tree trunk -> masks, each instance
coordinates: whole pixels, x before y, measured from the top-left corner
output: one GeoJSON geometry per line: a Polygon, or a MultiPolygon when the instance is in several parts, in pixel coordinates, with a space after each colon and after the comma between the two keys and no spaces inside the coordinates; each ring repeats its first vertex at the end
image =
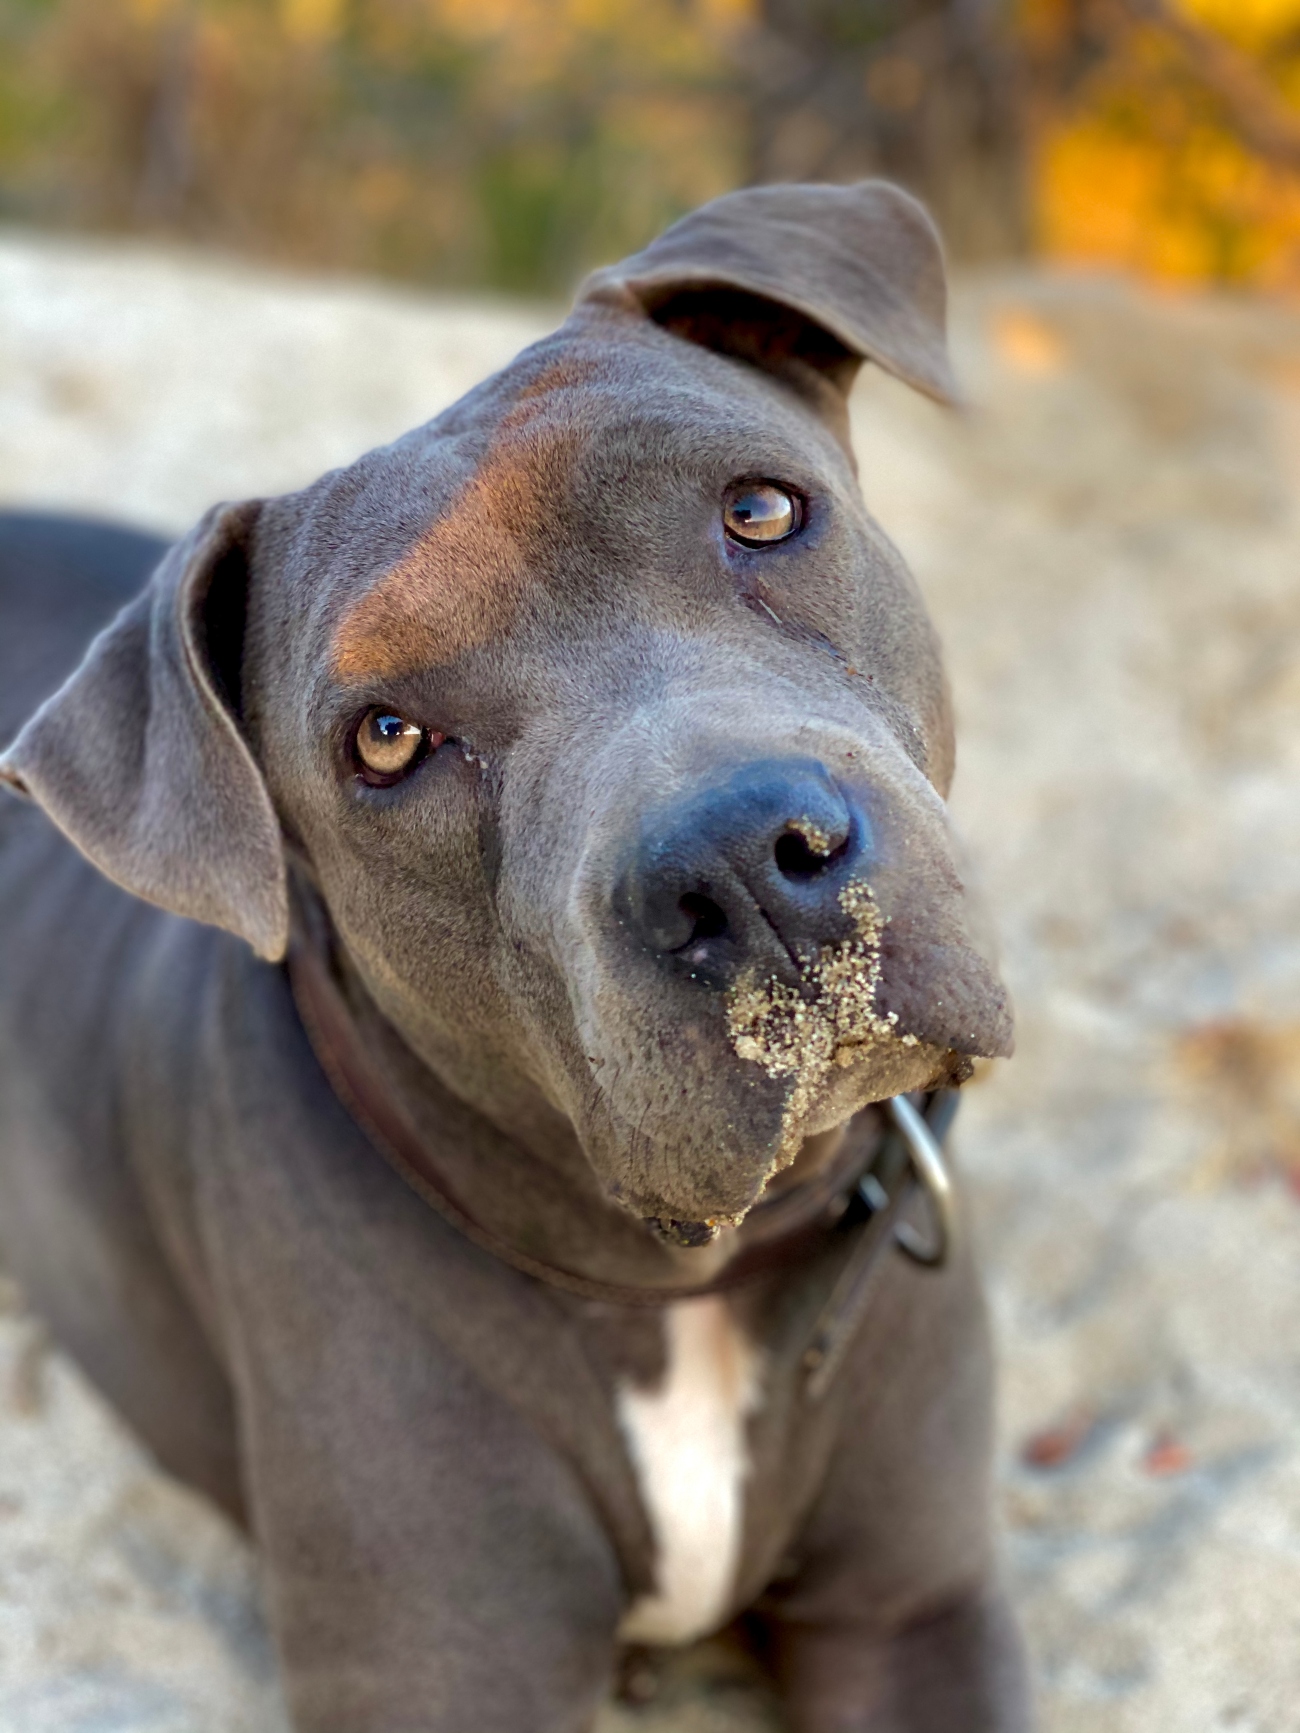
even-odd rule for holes
{"type": "Polygon", "coordinates": [[[757,182],[802,179],[846,180],[881,174],[909,188],[931,206],[953,255],[965,260],[1003,257],[1024,251],[1028,236],[1020,65],[1003,0],[761,0],[758,21],[744,39],[742,71],[749,93],[751,179],[757,182]]]}

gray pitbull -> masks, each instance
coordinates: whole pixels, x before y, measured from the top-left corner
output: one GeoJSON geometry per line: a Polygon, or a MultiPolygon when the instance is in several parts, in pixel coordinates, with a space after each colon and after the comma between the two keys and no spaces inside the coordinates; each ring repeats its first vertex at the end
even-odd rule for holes
{"type": "Polygon", "coordinates": [[[585,286],[567,323],[430,424],[291,496],[218,507],[170,551],[124,532],[15,517],[2,535],[4,779],[30,798],[0,812],[0,1239],[5,1260],[70,1349],[165,1465],[247,1522],[259,1544],[295,1727],[310,1733],[573,1733],[590,1726],[625,1644],[673,1645],[737,1622],[777,1677],[799,1733],[1012,1733],[1029,1725],[1018,1640],[996,1581],[990,1537],[990,1355],[976,1275],[960,1234],[941,1269],[921,1267],[926,1215],[895,1122],[943,1212],[943,1173],[908,1098],[949,1088],[1011,1043],[1007,999],[974,942],[945,816],[954,740],[936,639],[903,561],[864,508],[848,443],[846,391],[866,359],[941,401],[951,397],[941,248],[923,210],[889,185],[752,189],[715,201],[585,286]],[[155,571],[24,727],[14,730],[156,560],[155,571]]]}

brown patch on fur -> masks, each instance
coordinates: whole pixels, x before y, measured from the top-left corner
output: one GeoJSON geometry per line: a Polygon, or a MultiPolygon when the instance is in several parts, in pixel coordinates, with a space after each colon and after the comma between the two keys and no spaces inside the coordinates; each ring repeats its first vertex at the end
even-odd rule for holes
{"type": "Polygon", "coordinates": [[[551,534],[579,435],[564,429],[544,434],[537,428],[539,400],[554,390],[580,383],[573,369],[558,365],[539,376],[505,420],[478,469],[408,553],[344,615],[334,635],[332,665],[338,679],[353,681],[393,679],[498,639],[509,629],[533,575],[528,549],[551,534]]]}

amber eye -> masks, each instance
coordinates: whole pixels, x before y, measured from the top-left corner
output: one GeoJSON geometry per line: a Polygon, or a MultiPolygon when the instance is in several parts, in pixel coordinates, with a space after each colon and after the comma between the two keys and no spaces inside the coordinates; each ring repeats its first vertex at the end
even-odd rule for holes
{"type": "Polygon", "coordinates": [[[373,707],[362,717],[355,739],[355,750],[363,775],[381,782],[394,780],[413,767],[437,744],[441,744],[444,735],[430,736],[426,730],[392,712],[379,707],[373,707]]]}
{"type": "Polygon", "coordinates": [[[754,483],[733,486],[724,498],[723,519],[728,536],[746,546],[759,546],[786,539],[800,526],[801,511],[799,502],[784,490],[771,483],[754,483]]]}

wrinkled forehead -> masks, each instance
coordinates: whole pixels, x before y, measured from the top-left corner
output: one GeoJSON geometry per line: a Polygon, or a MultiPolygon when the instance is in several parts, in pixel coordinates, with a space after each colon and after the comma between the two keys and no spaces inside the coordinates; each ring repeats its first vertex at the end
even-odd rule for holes
{"type": "Polygon", "coordinates": [[[365,686],[445,662],[505,637],[522,609],[563,599],[585,557],[611,573],[644,557],[647,544],[637,537],[672,494],[722,486],[740,468],[753,473],[796,463],[844,468],[839,449],[810,413],[754,369],[704,351],[643,321],[612,313],[586,313],[523,355],[432,423],[320,483],[304,497],[293,580],[314,623],[314,647],[335,682],[365,686]]]}

